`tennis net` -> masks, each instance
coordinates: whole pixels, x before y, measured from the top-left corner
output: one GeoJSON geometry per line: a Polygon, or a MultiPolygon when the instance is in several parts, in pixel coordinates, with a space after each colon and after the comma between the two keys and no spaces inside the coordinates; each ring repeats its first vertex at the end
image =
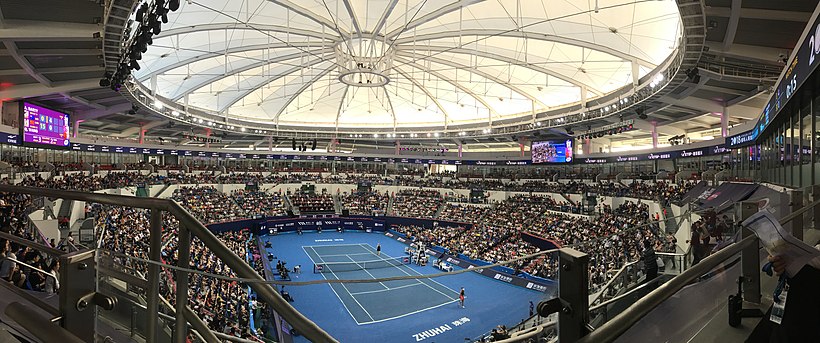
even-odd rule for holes
{"type": "Polygon", "coordinates": [[[409,264],[409,257],[399,257],[397,258],[392,258],[376,260],[364,261],[337,262],[314,263],[314,273],[331,273],[381,268],[391,267],[409,264]]]}

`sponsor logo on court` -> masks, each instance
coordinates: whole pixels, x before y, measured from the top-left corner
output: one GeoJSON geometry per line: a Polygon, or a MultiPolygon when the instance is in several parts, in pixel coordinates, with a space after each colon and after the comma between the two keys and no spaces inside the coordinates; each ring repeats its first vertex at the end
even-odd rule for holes
{"type": "Polygon", "coordinates": [[[511,277],[496,273],[494,277],[494,279],[502,281],[509,283],[513,281],[512,277],[511,277]]]}
{"type": "Polygon", "coordinates": [[[444,325],[415,334],[413,336],[417,342],[419,342],[429,338],[432,338],[445,332],[453,329],[449,324],[444,324],[444,325]]]}
{"type": "Polygon", "coordinates": [[[541,285],[530,282],[527,283],[526,288],[535,290],[543,292],[546,292],[548,287],[541,285]]]}
{"type": "Polygon", "coordinates": [[[421,332],[413,335],[413,337],[417,342],[432,338],[445,332],[453,329],[453,327],[458,327],[466,324],[471,321],[469,317],[463,317],[453,321],[449,324],[445,324],[438,327],[421,332]]]}

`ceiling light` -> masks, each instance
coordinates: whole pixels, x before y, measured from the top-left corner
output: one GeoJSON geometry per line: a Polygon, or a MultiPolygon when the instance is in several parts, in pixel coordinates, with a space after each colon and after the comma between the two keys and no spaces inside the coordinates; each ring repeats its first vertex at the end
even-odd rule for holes
{"type": "Polygon", "coordinates": [[[179,112],[175,110],[174,110],[170,113],[174,116],[179,116],[179,112]]]}
{"type": "Polygon", "coordinates": [[[157,100],[155,102],[154,100],[153,106],[157,109],[162,110],[164,108],[164,104],[161,102],[157,100]]]}
{"type": "Polygon", "coordinates": [[[373,134],[374,139],[375,138],[378,138],[378,134],[373,134]]]}
{"type": "Polygon", "coordinates": [[[246,130],[245,126],[244,128],[243,126],[241,129],[242,132],[245,132],[246,130]]]}
{"type": "Polygon", "coordinates": [[[439,137],[440,135],[441,134],[437,132],[433,135],[436,137],[439,137]]]}

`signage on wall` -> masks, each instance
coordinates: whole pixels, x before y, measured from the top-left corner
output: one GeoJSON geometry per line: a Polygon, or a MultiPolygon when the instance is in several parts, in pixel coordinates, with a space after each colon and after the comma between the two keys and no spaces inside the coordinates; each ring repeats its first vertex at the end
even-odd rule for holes
{"type": "MultiPolygon", "coordinates": [[[[70,149],[76,151],[157,155],[191,156],[216,158],[265,159],[286,161],[315,160],[354,161],[382,163],[464,165],[489,166],[525,166],[534,164],[529,160],[460,160],[438,159],[420,159],[340,156],[290,155],[228,153],[209,151],[156,149],[76,143],[70,143],[70,149]]],[[[665,160],[677,158],[696,157],[725,154],[734,147],[728,143],[750,142],[754,139],[739,137],[743,134],[727,138],[727,144],[695,149],[687,149],[667,152],[601,157],[575,159],[572,163],[581,164],[598,164],[655,160],[665,160]]],[[[20,144],[19,135],[11,135],[0,132],[0,143],[11,144],[20,144]]]]}
{"type": "Polygon", "coordinates": [[[16,145],[20,144],[19,134],[9,134],[1,132],[0,133],[0,143],[7,144],[11,144],[16,145]]]}
{"type": "Polygon", "coordinates": [[[756,130],[763,131],[795,93],[819,64],[820,56],[820,15],[808,26],[809,30],[804,40],[797,45],[798,49],[792,57],[791,63],[786,67],[786,71],[776,86],[772,95],[759,118],[756,126],[756,130]]]}
{"type": "Polygon", "coordinates": [[[734,148],[750,144],[754,142],[758,136],[761,129],[757,126],[749,131],[744,132],[730,137],[726,137],[725,146],[729,148],[734,148]]]}

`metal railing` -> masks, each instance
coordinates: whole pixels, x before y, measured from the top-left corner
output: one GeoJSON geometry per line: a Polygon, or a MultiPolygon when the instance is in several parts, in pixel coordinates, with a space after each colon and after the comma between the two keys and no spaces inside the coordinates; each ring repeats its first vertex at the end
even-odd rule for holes
{"type": "Polygon", "coordinates": [[[592,295],[591,296],[589,302],[591,304],[595,304],[599,300],[606,296],[606,293],[615,286],[617,281],[622,281],[619,283],[621,285],[620,290],[628,286],[628,281],[625,280],[629,278],[623,276],[629,273],[637,272],[637,268],[632,268],[637,265],[641,260],[625,263],[610,279],[610,280],[601,287],[599,291],[592,295]]]}
{"type": "MultiPolygon", "coordinates": [[[[189,266],[192,235],[196,237],[241,278],[261,281],[249,282],[249,286],[255,291],[259,300],[266,303],[300,333],[313,342],[337,342],[337,340],[296,310],[275,291],[271,285],[264,283],[262,277],[240,257],[235,254],[207,228],[176,202],[168,199],[142,198],[95,193],[5,185],[0,185],[0,192],[20,193],[111,205],[150,209],[150,243],[149,255],[152,262],[148,265],[147,306],[147,314],[159,314],[159,293],[162,235],[162,212],[168,212],[180,222],[178,252],[178,265],[189,266]]],[[[176,313],[185,313],[188,297],[188,270],[177,269],[176,313]]],[[[186,319],[208,341],[219,341],[198,316],[176,316],[176,328],[187,328],[186,319]]],[[[158,315],[150,315],[147,319],[146,339],[154,342],[158,328],[158,315]]],[[[185,342],[187,330],[177,330],[174,338],[176,342],[185,342]]],[[[61,304],[65,304],[62,298],[70,298],[70,292],[60,292],[61,304]]],[[[62,251],[43,246],[59,256],[62,251]]]]}
{"type": "MultiPolygon", "coordinates": [[[[660,286],[646,296],[640,299],[620,314],[609,320],[603,325],[580,338],[577,342],[582,343],[595,343],[612,342],[655,308],[674,295],[685,286],[726,261],[736,254],[741,253],[743,272],[747,285],[744,294],[748,295],[750,301],[759,300],[759,263],[758,238],[749,232],[744,234],[744,238],[705,258],[698,263],[674,278],[660,286]]],[[[779,220],[782,225],[802,216],[806,212],[820,205],[820,200],[816,200],[807,206],[796,210],[779,220]]],[[[753,209],[757,209],[756,204],[753,209]]]]}
{"type": "Polygon", "coordinates": [[[25,306],[17,302],[12,302],[6,308],[4,312],[13,320],[19,324],[25,329],[39,339],[44,342],[82,343],[84,341],[65,329],[54,324],[51,320],[33,312],[25,306]]]}

